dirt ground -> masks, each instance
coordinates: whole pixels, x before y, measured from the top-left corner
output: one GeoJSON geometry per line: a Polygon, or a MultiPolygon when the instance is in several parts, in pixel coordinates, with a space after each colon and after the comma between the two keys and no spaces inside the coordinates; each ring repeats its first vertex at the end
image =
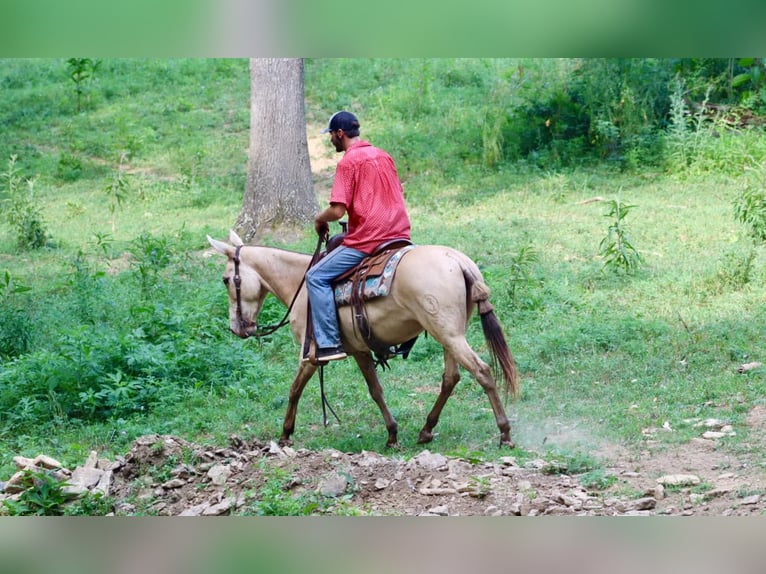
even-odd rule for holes
{"type": "MultiPolygon", "coordinates": [[[[126,456],[114,461],[101,461],[100,466],[112,469],[111,495],[115,498],[114,514],[203,515],[254,514],[265,484],[279,472],[282,497],[310,496],[326,502],[327,513],[348,513],[350,509],[361,514],[383,516],[527,516],[562,515],[609,516],[619,515],[744,516],[763,514],[766,502],[761,494],[766,486],[765,468],[719,447],[719,438],[696,438],[684,445],[657,448],[651,431],[646,434],[645,448],[632,454],[618,448],[609,448],[612,459],[601,471],[615,479],[607,489],[583,481],[583,476],[556,473],[555,462],[541,458],[520,464],[510,455],[494,462],[477,462],[447,456],[425,449],[411,459],[375,452],[346,453],[334,450],[313,451],[280,447],[273,442],[244,441],[232,434],[228,445],[213,449],[196,446],[178,437],[152,435],[139,438],[126,456]]],[[[756,407],[748,416],[749,435],[759,437],[766,426],[766,407],[756,407]]],[[[717,433],[700,424],[700,434],[717,433]]]]}

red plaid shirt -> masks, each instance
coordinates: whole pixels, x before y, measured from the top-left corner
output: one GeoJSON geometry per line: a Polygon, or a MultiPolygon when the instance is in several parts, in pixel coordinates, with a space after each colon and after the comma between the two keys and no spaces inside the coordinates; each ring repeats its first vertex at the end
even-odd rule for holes
{"type": "Polygon", "coordinates": [[[369,254],[380,244],[389,240],[403,238],[410,239],[410,224],[402,189],[393,159],[384,151],[371,145],[368,141],[360,140],[348,148],[337,166],[329,203],[339,203],[345,205],[348,215],[348,233],[343,244],[369,254]]]}

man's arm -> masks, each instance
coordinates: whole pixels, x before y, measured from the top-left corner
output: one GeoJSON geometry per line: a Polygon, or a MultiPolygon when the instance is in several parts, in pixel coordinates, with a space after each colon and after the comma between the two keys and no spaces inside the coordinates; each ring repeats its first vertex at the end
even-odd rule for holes
{"type": "Polygon", "coordinates": [[[315,216],[315,230],[320,237],[326,237],[329,233],[329,223],[341,219],[346,213],[346,206],[341,203],[331,203],[329,207],[315,216]]]}

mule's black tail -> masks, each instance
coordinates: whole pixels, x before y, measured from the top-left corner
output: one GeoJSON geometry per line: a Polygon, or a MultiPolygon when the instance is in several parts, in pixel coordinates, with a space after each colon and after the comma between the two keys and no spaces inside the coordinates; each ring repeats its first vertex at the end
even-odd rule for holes
{"type": "Polygon", "coordinates": [[[502,373],[506,395],[509,391],[514,398],[518,398],[520,384],[516,364],[508,346],[501,325],[494,312],[493,307],[489,301],[489,287],[473,275],[470,271],[463,269],[463,273],[465,278],[468,296],[473,303],[477,304],[484,335],[492,357],[492,367],[495,373],[502,373]]]}

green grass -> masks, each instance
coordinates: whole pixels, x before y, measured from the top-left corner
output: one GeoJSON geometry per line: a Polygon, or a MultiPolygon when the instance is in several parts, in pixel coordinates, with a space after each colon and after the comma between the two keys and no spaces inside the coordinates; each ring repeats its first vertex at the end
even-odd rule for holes
{"type": "MultiPolygon", "coordinates": [[[[224,442],[230,433],[270,440],[278,437],[299,351],[286,330],[261,341],[241,341],[227,331],[227,298],[220,282],[223,260],[207,253],[205,234],[224,239],[239,211],[244,188],[248,137],[248,77],[246,60],[112,60],[103,62],[78,115],[64,60],[1,60],[0,162],[15,154],[24,177],[38,176],[36,191],[51,240],[43,249],[19,251],[13,229],[0,217],[0,274],[32,290],[2,293],[3,341],[26,342],[0,352],[0,478],[13,472],[12,456],[47,452],[69,465],[79,465],[92,448],[110,455],[124,454],[134,437],[153,432],[177,434],[202,442],[224,442]],[[126,153],[127,196],[111,211],[107,187],[118,169],[121,153],[126,153]]],[[[687,419],[714,417],[733,421],[738,434],[724,448],[740,448],[746,411],[763,400],[766,378],[762,369],[736,374],[738,364],[764,359],[766,282],[763,250],[735,218],[733,205],[744,178],[728,163],[725,170],[620,172],[603,166],[543,170],[525,161],[483,165],[481,122],[495,78],[515,69],[512,61],[424,60],[319,60],[306,62],[307,116],[317,130],[337,107],[359,110],[365,137],[394,153],[404,180],[416,242],[445,244],[461,249],[478,262],[492,290],[492,299],[522,373],[522,399],[507,406],[519,452],[558,450],[567,462],[596,472],[586,454],[605,441],[640,446],[643,430],[668,423],[677,431],[656,436],[669,443],[689,440],[697,431],[687,419]],[[598,246],[608,231],[607,203],[618,195],[635,207],[623,220],[644,263],[633,275],[604,269],[598,246]],[[513,262],[525,247],[536,255],[525,260],[523,282],[513,262]]],[[[333,363],[326,371],[328,399],[343,422],[324,428],[317,381],[310,382],[300,406],[294,438],[298,447],[381,451],[387,437],[382,419],[352,362],[333,363]]],[[[442,369],[440,348],[433,340],[421,337],[407,361],[397,361],[381,377],[390,408],[400,423],[401,457],[421,451],[415,440],[436,397],[442,369]]],[[[478,385],[466,374],[443,412],[432,449],[490,459],[503,455],[488,401],[478,385]]],[[[478,321],[470,323],[469,340],[482,355],[487,355],[478,321]]],[[[303,238],[284,246],[309,252],[315,241],[308,225],[303,238]]],[[[263,321],[277,320],[285,310],[270,298],[263,321]]],[[[547,61],[525,64],[541,73],[554,64],[547,61]]]]}

